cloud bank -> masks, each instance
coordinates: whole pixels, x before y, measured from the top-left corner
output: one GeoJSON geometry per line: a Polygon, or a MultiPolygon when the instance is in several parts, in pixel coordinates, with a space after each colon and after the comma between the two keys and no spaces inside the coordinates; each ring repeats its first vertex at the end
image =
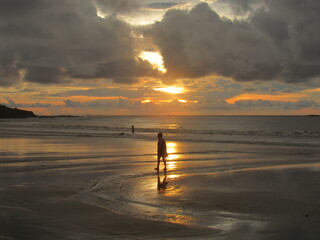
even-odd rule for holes
{"type": "MultiPolygon", "coordinates": [[[[297,0],[293,1],[287,0],[263,0],[265,7],[252,12],[249,18],[245,20],[233,20],[222,18],[206,3],[202,3],[193,8],[190,12],[179,10],[171,10],[167,12],[162,21],[155,24],[147,34],[151,37],[162,53],[167,71],[167,79],[184,78],[195,78],[213,74],[232,78],[238,81],[267,80],[280,80],[292,83],[308,81],[317,78],[319,81],[320,69],[320,21],[320,2],[316,0],[297,0]]],[[[242,1],[237,4],[244,11],[250,11],[250,1],[242,1]]],[[[228,1],[234,5],[236,1],[228,1]]]]}
{"type": "Polygon", "coordinates": [[[94,0],[94,3],[100,11],[111,14],[124,13],[132,12],[133,11],[140,8],[142,5],[142,0],[98,0],[94,0]]]}
{"type": "Polygon", "coordinates": [[[149,62],[136,61],[130,26],[114,17],[103,19],[97,17],[97,11],[93,3],[87,0],[0,0],[0,85],[12,85],[22,80],[46,84],[59,84],[74,78],[109,78],[119,83],[133,82],[137,76],[149,75],[155,74],[149,62]]]}
{"type": "MultiPolygon", "coordinates": [[[[320,68],[320,1],[316,0],[218,0],[241,14],[245,11],[249,17],[243,20],[233,20],[221,17],[206,3],[197,4],[190,12],[176,9],[168,10],[162,20],[150,26],[145,35],[153,41],[155,49],[160,49],[167,72],[162,78],[168,82],[181,78],[187,79],[215,75],[231,78],[237,81],[266,81],[277,80],[290,83],[300,83],[312,80],[319,82],[320,68]],[[258,9],[251,7],[258,3],[263,7],[258,9]]],[[[11,0],[0,0],[0,86],[8,86],[18,84],[23,81],[45,84],[59,84],[78,79],[111,79],[117,83],[134,83],[142,77],[160,78],[159,72],[147,61],[138,60],[134,36],[132,34],[133,27],[118,18],[117,14],[129,13],[147,6],[157,9],[165,9],[174,6],[177,2],[163,1],[147,3],[139,0],[11,0]],[[97,16],[97,7],[101,10],[113,13],[103,20],[97,16]]]]}

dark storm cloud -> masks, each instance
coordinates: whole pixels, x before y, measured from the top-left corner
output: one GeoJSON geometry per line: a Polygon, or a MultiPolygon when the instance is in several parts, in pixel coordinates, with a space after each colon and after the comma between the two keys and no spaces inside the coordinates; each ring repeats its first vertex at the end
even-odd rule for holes
{"type": "MultiPolygon", "coordinates": [[[[320,23],[319,17],[320,13],[320,1],[314,0],[305,1],[301,0],[290,1],[286,0],[264,0],[265,8],[254,11],[248,20],[231,20],[222,18],[205,3],[199,4],[189,12],[178,10],[171,10],[167,12],[162,21],[155,24],[148,33],[163,54],[165,65],[168,71],[166,75],[167,79],[180,78],[195,78],[213,74],[217,74],[240,81],[265,80],[281,79],[287,82],[303,82],[320,76],[320,23]]],[[[248,10],[251,1],[242,1],[248,10]]]]}
{"type": "Polygon", "coordinates": [[[0,56],[0,85],[7,86],[11,85],[19,80],[19,69],[13,55],[6,55],[5,51],[4,51],[2,56],[0,56]]]}
{"type": "Polygon", "coordinates": [[[143,75],[140,70],[146,73],[151,72],[152,66],[144,63],[135,62],[135,53],[133,47],[133,40],[131,36],[131,28],[125,23],[113,17],[103,19],[97,18],[95,6],[90,0],[0,0],[0,81],[0,85],[12,85],[19,79],[20,73],[25,73],[25,80],[40,83],[59,83],[76,76],[91,78],[105,77],[120,81],[136,78],[132,74],[143,75]],[[123,63],[130,63],[130,73],[122,74],[129,68],[123,63]],[[104,66],[102,72],[100,66],[104,66]],[[116,73],[113,68],[117,69],[116,73]]]}
{"type": "MultiPolygon", "coordinates": [[[[296,83],[319,79],[320,71],[320,0],[219,0],[243,12],[250,12],[250,17],[245,20],[231,20],[222,18],[205,3],[199,4],[189,12],[178,10],[169,10],[163,20],[153,25],[147,33],[155,43],[155,48],[161,51],[168,71],[165,77],[168,81],[177,78],[194,78],[216,74],[240,81],[267,80],[280,79],[287,82],[296,83]],[[266,6],[257,10],[252,6],[258,2],[266,6]]],[[[157,77],[159,73],[147,62],[136,59],[132,29],[128,24],[116,18],[117,13],[129,13],[144,6],[141,0],[0,0],[0,85],[7,86],[15,84],[22,80],[40,83],[56,84],[75,79],[109,78],[119,83],[131,83],[143,76],[157,77]],[[97,8],[114,13],[105,19],[98,18],[96,14],[97,8]]],[[[165,9],[175,2],[153,2],[151,6],[165,9]]]]}
{"type": "Polygon", "coordinates": [[[207,4],[203,3],[198,5],[188,13],[180,10],[169,11],[165,16],[162,22],[155,24],[151,34],[163,55],[169,78],[176,77],[188,77],[193,78],[216,73],[221,75],[233,77],[238,80],[269,79],[274,78],[281,69],[280,65],[278,64],[281,59],[277,49],[272,45],[270,41],[261,35],[256,33],[249,23],[243,22],[232,22],[228,20],[220,18],[217,13],[210,9],[207,4]]]}
{"type": "Polygon", "coordinates": [[[149,76],[157,76],[157,71],[153,70],[152,66],[149,62],[138,59],[139,60],[129,59],[131,60],[126,60],[116,61],[105,63],[100,65],[96,73],[97,78],[98,77],[105,78],[111,78],[115,79],[116,82],[121,83],[132,83],[136,81],[136,77],[149,76]]]}
{"type": "Polygon", "coordinates": [[[269,37],[275,44],[279,44],[285,47],[285,45],[289,39],[289,33],[287,25],[285,21],[280,17],[273,14],[269,12],[262,11],[252,16],[251,22],[255,28],[259,30],[269,37]]]}
{"type": "Polygon", "coordinates": [[[219,5],[217,4],[222,4],[229,5],[229,6],[235,14],[243,14],[253,10],[253,8],[252,6],[260,2],[259,0],[219,0],[214,4],[219,5]]]}
{"type": "Polygon", "coordinates": [[[62,68],[56,67],[36,66],[29,66],[28,69],[27,73],[25,77],[25,80],[32,82],[43,83],[49,83],[47,84],[54,83],[58,83],[63,82],[65,81],[68,74],[66,70],[62,68]]]}
{"type": "Polygon", "coordinates": [[[159,9],[167,9],[177,5],[179,4],[175,2],[154,2],[156,3],[151,3],[147,5],[148,8],[159,9]]]}
{"type": "Polygon", "coordinates": [[[13,17],[19,15],[25,14],[29,14],[30,12],[34,12],[42,5],[42,1],[40,0],[30,0],[26,1],[20,0],[22,1],[8,0],[0,0],[0,7],[1,5],[0,11],[0,15],[2,16],[13,17]]]}
{"type": "Polygon", "coordinates": [[[103,12],[115,14],[120,13],[127,13],[140,8],[142,3],[142,0],[94,0],[94,2],[99,9],[103,12]]]}
{"type": "Polygon", "coordinates": [[[289,30],[289,42],[291,49],[294,58],[296,58],[300,61],[305,61],[305,63],[315,63],[319,64],[320,56],[320,32],[319,28],[320,22],[320,1],[316,0],[283,0],[279,1],[275,0],[265,0],[264,2],[268,8],[268,12],[272,14],[280,19],[285,22],[289,30]]]}

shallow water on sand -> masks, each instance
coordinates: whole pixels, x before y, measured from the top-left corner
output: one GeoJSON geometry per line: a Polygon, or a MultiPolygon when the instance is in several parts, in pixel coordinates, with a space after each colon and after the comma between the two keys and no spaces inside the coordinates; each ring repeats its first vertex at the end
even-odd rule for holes
{"type": "Polygon", "coordinates": [[[320,206],[319,202],[320,194],[318,190],[320,186],[320,170],[319,151],[313,148],[274,147],[243,145],[202,144],[198,146],[176,142],[169,142],[169,147],[173,153],[168,163],[169,171],[156,173],[146,169],[142,172],[132,173],[109,177],[98,181],[88,189],[74,196],[82,201],[120,213],[153,220],[218,229],[228,236],[232,234],[251,234],[254,239],[267,239],[271,236],[299,238],[309,236],[320,236],[320,206]],[[188,149],[189,153],[184,153],[183,149],[188,149]]]}
{"type": "MultiPolygon", "coordinates": [[[[73,191],[70,198],[93,206],[97,206],[124,215],[150,220],[220,230],[217,239],[320,239],[320,206],[319,202],[320,172],[320,151],[317,147],[295,146],[282,146],[243,144],[224,144],[220,143],[167,141],[169,155],[167,172],[162,171],[158,174],[153,169],[156,163],[156,141],[137,140],[133,139],[81,137],[1,137],[0,151],[1,189],[7,189],[11,186],[39,184],[49,188],[53,185],[61,188],[72,187],[73,191]]],[[[204,238],[212,237],[208,235],[204,238]]]]}

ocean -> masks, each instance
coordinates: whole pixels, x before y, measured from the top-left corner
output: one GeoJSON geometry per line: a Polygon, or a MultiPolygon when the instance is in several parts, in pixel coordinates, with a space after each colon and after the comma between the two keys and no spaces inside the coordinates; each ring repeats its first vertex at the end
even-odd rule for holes
{"type": "Polygon", "coordinates": [[[320,117],[298,116],[87,116],[83,117],[34,118],[20,119],[0,119],[0,132],[11,134],[26,135],[69,136],[78,137],[125,138],[149,140],[155,140],[158,132],[162,132],[166,138],[175,141],[204,142],[229,143],[242,143],[251,144],[274,145],[312,146],[316,147],[320,146],[320,117]],[[131,134],[131,126],[134,125],[135,133],[131,134]]]}

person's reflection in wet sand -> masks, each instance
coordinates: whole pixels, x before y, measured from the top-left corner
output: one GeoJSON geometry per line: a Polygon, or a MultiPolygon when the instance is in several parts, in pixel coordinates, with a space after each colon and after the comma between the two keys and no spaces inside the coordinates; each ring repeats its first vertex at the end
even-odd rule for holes
{"type": "Polygon", "coordinates": [[[169,182],[168,180],[167,182],[167,175],[165,171],[164,176],[163,178],[161,182],[161,180],[159,172],[158,173],[158,182],[157,187],[159,195],[160,194],[164,193],[164,192],[166,189],[169,182]]]}

